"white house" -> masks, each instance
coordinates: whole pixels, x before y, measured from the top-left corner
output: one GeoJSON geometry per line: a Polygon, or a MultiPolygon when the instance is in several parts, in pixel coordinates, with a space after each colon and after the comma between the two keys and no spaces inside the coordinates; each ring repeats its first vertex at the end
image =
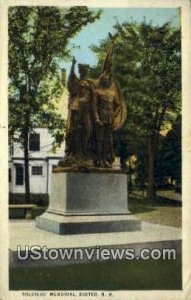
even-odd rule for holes
{"type": "MultiPolygon", "coordinates": [[[[52,150],[52,145],[53,139],[47,128],[43,127],[39,128],[35,128],[33,133],[29,133],[29,168],[30,188],[30,192],[36,194],[49,194],[50,188],[51,175],[53,168],[57,165],[59,160],[64,157],[64,142],[62,143],[60,148],[57,149],[55,153],[52,150]]],[[[9,154],[9,193],[23,194],[25,193],[24,176],[24,153],[20,143],[14,143],[10,141],[9,154]]],[[[56,103],[59,113],[62,113],[64,119],[66,119],[67,115],[68,94],[63,81],[63,92],[61,98],[56,103]]],[[[65,76],[65,72],[63,70],[62,77],[62,81],[65,76]]]]}
{"type": "MultiPolygon", "coordinates": [[[[36,128],[33,133],[29,134],[29,169],[30,185],[30,189],[31,193],[40,194],[49,194],[50,189],[50,185],[51,175],[53,169],[58,163],[59,159],[63,158],[64,154],[64,143],[62,143],[61,147],[57,149],[56,153],[51,152],[52,144],[53,140],[47,128],[36,128]]],[[[21,194],[25,192],[24,179],[24,154],[20,144],[15,142],[10,148],[9,171],[9,189],[10,193],[17,193],[21,194]]]]}

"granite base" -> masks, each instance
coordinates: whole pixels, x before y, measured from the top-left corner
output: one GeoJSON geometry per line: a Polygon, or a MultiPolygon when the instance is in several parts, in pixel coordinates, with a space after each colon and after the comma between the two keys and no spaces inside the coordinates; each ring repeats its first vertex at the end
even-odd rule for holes
{"type": "Polygon", "coordinates": [[[139,221],[131,215],[128,209],[127,174],[120,173],[122,174],[108,173],[85,173],[77,172],[73,173],[63,172],[58,173],[53,173],[52,178],[50,200],[49,206],[46,212],[41,216],[36,218],[36,226],[42,229],[59,234],[72,234],[114,232],[126,231],[141,230],[141,222],[139,221]]]}

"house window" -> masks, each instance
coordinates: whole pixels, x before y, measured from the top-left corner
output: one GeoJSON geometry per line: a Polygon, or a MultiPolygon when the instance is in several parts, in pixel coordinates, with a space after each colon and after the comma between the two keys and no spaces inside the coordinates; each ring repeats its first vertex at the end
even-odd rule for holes
{"type": "Polygon", "coordinates": [[[14,149],[13,142],[10,142],[9,145],[9,155],[12,156],[14,155],[14,149]]]}
{"type": "Polygon", "coordinates": [[[32,175],[43,175],[43,170],[42,166],[32,166],[32,175]]]}
{"type": "Polygon", "coordinates": [[[23,165],[18,165],[20,164],[16,165],[16,185],[23,185],[24,181],[24,172],[23,165]]]}
{"type": "Polygon", "coordinates": [[[57,169],[57,165],[52,165],[52,172],[56,167],[57,169]]]}
{"type": "Polygon", "coordinates": [[[9,168],[9,175],[8,173],[9,177],[9,184],[12,180],[12,175],[11,168],[9,168]]]}
{"type": "Polygon", "coordinates": [[[40,151],[40,134],[35,133],[31,133],[29,136],[29,151],[40,151]]]}

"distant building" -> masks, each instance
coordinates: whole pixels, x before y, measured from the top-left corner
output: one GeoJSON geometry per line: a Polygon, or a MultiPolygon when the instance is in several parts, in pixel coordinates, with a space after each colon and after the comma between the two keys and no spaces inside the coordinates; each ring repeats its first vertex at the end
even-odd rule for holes
{"type": "MultiPolygon", "coordinates": [[[[50,190],[50,186],[51,174],[53,169],[57,164],[59,160],[63,157],[64,153],[64,142],[61,146],[54,154],[51,150],[53,140],[47,128],[36,128],[34,132],[29,134],[29,169],[30,185],[30,189],[31,193],[38,194],[49,194],[50,190]]],[[[25,193],[24,178],[24,154],[20,144],[18,143],[12,143],[10,147],[9,170],[9,189],[10,193],[18,193],[20,194],[25,193]]]]}
{"type": "MultiPolygon", "coordinates": [[[[50,188],[51,175],[53,168],[57,165],[59,160],[63,158],[64,154],[65,146],[63,141],[60,148],[57,149],[55,153],[52,150],[52,145],[53,139],[51,135],[46,127],[38,127],[40,128],[35,128],[33,132],[29,134],[29,167],[30,189],[31,194],[49,194],[50,188]]],[[[20,143],[16,143],[10,140],[9,149],[9,192],[15,194],[25,194],[24,173],[24,153],[20,143]]],[[[67,111],[68,94],[65,85],[65,72],[66,71],[62,70],[61,78],[63,86],[63,92],[61,98],[56,103],[58,111],[62,114],[64,119],[66,119],[67,111]]]]}

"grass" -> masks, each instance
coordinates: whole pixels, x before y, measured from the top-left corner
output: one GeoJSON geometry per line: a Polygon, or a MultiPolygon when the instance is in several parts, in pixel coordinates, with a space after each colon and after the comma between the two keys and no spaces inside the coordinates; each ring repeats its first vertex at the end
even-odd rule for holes
{"type": "Polygon", "coordinates": [[[158,224],[163,225],[171,226],[179,228],[182,226],[182,205],[180,201],[173,201],[169,199],[162,197],[156,197],[156,199],[150,202],[147,198],[138,196],[133,194],[131,194],[129,198],[129,209],[135,216],[143,221],[145,221],[158,224]]]}
{"type": "Polygon", "coordinates": [[[10,273],[10,289],[13,290],[70,290],[155,290],[181,290],[181,259],[180,254],[175,261],[171,260],[167,261],[156,261],[152,260],[144,261],[120,261],[82,264],[52,267],[22,268],[12,269],[10,273]]]}

